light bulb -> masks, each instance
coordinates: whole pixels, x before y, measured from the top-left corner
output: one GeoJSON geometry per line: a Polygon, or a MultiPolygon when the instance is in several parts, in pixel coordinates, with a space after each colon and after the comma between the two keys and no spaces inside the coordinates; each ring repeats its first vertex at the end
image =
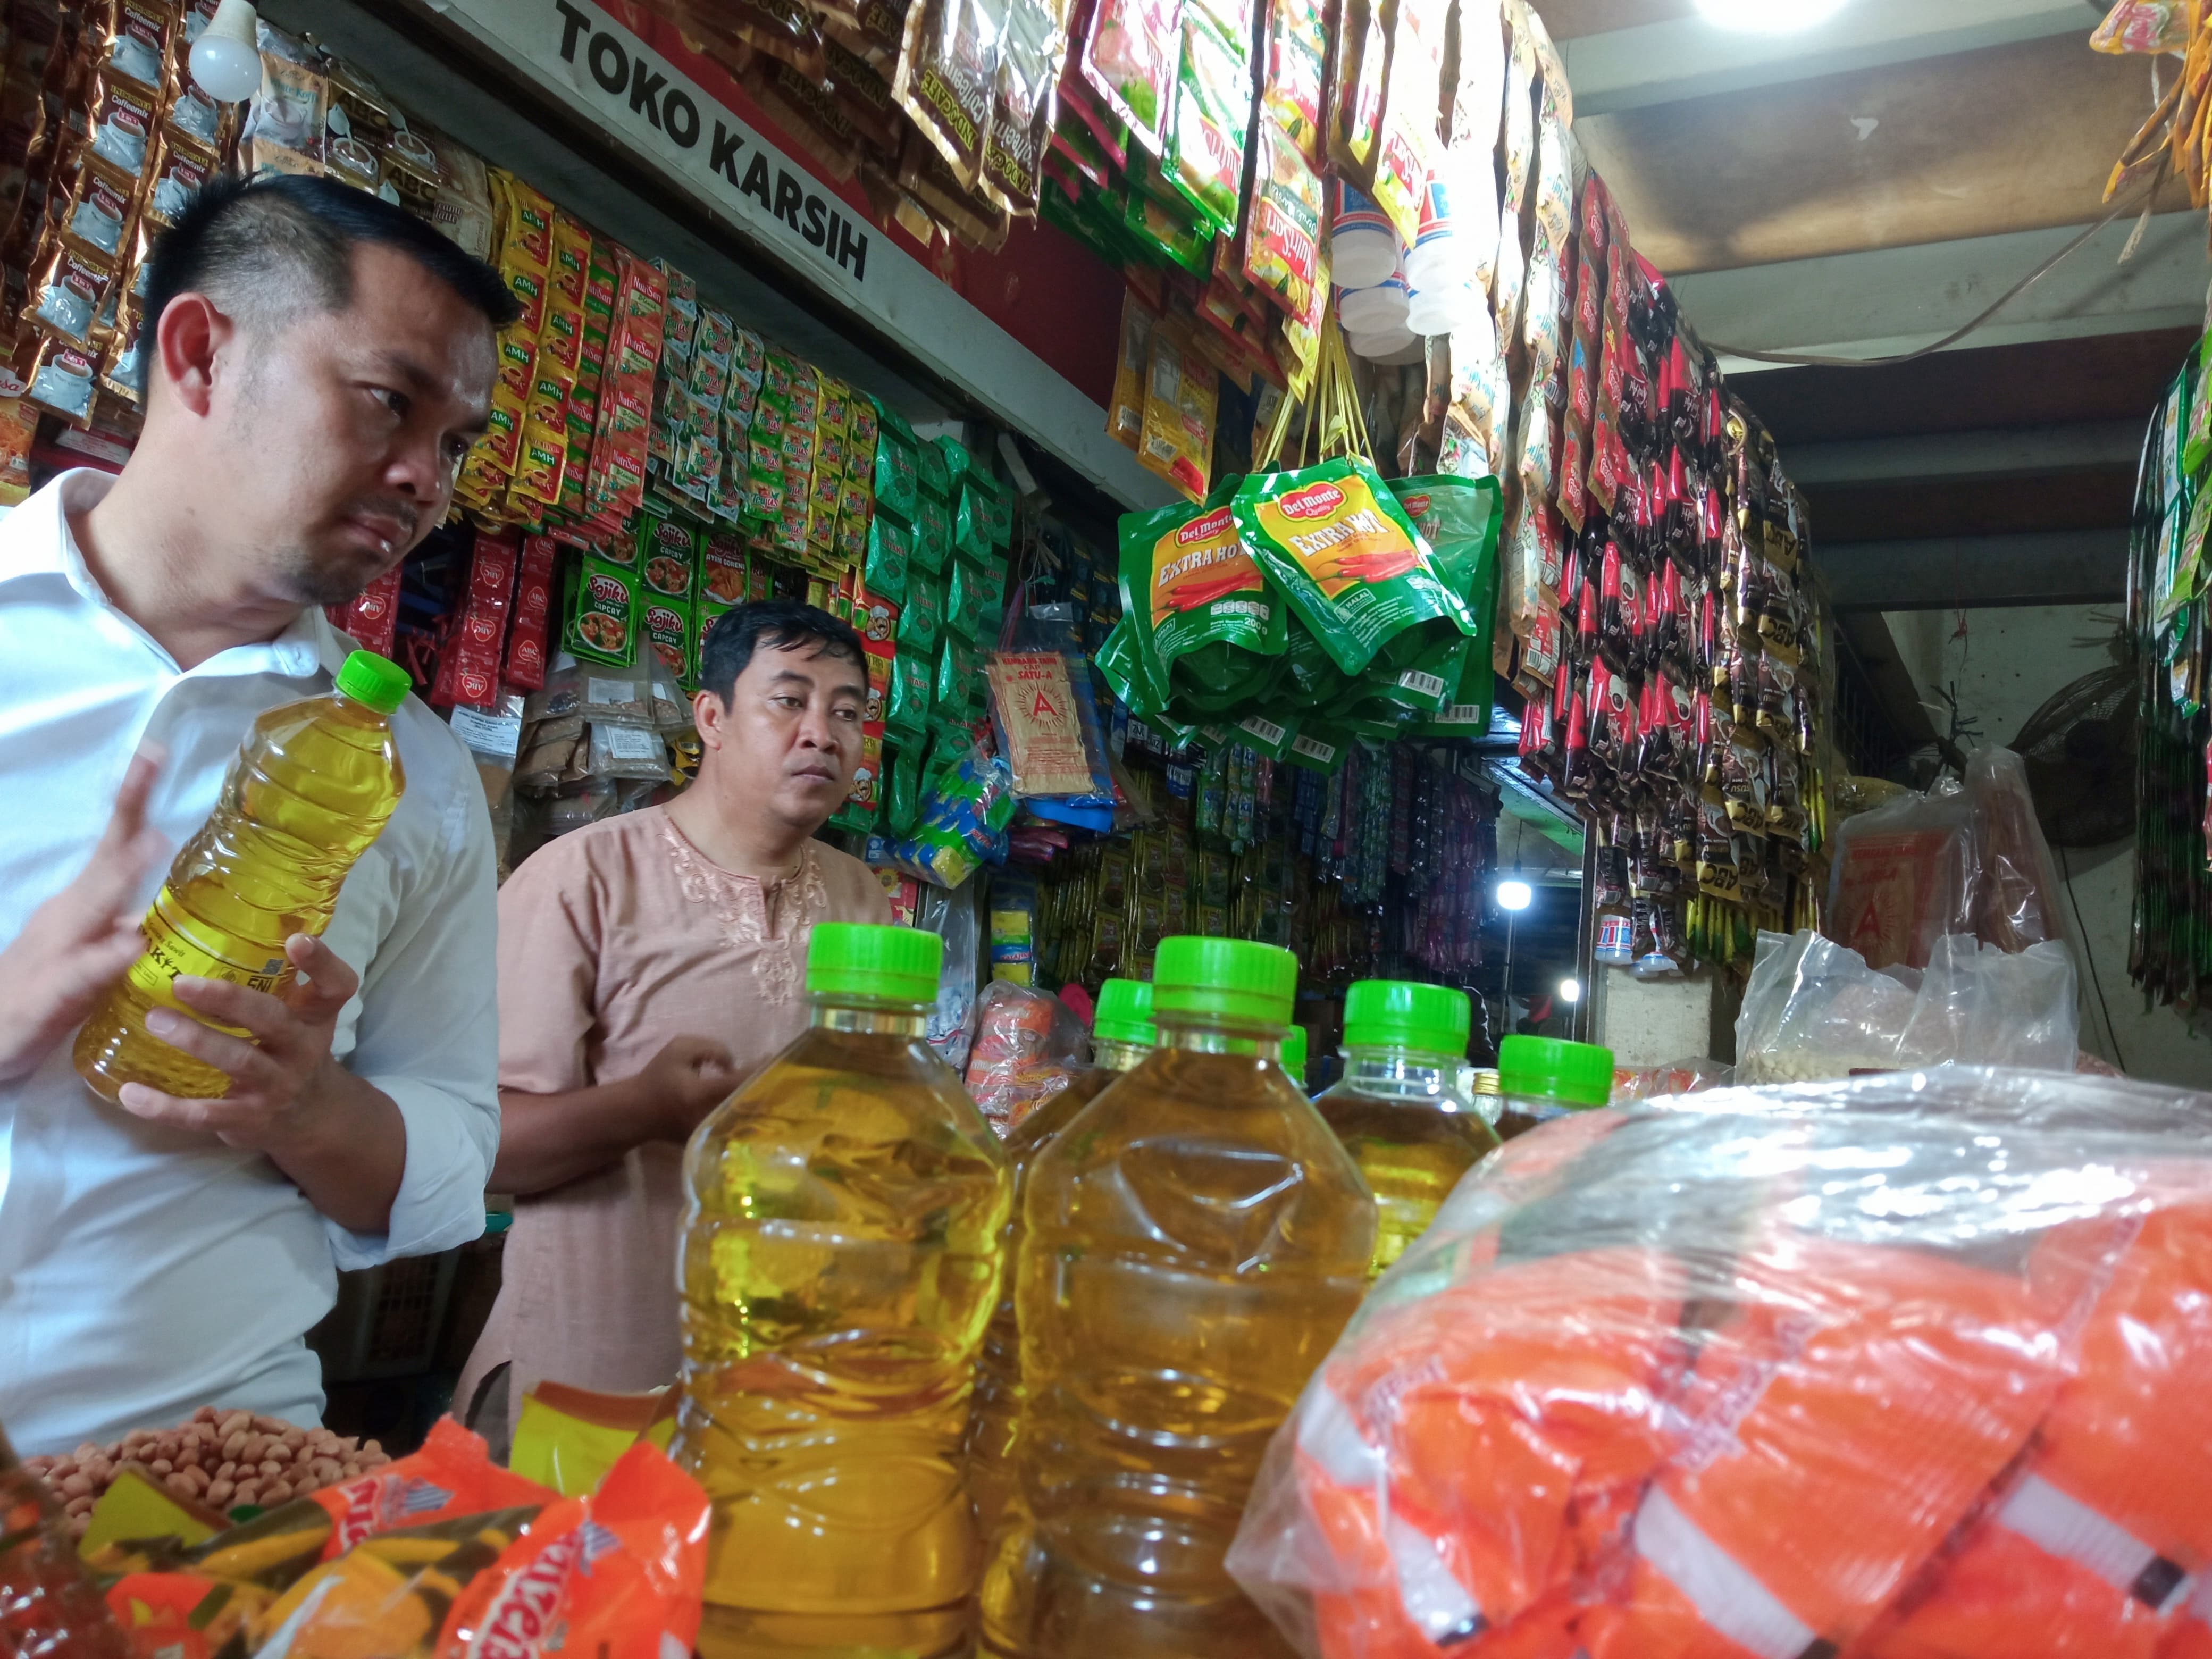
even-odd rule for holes
{"type": "Polygon", "coordinates": [[[1847,0],[1698,0],[1698,11],[1716,27],[1739,32],[1778,34],[1808,30],[1828,20],[1842,9],[1847,0]]]}
{"type": "Polygon", "coordinates": [[[1557,989],[1559,1001],[1571,1006],[1578,1003],[1582,994],[1582,987],[1578,979],[1569,977],[1561,981],[1557,989]]]}
{"type": "Polygon", "coordinates": [[[257,42],[258,14],[249,0],[222,0],[216,16],[191,49],[188,60],[191,78],[210,97],[220,102],[233,103],[252,99],[262,83],[262,66],[257,42]]]}
{"type": "Polygon", "coordinates": [[[1510,912],[1518,912],[1527,909],[1533,902],[1533,890],[1528,882],[1516,878],[1507,878],[1498,882],[1495,892],[1496,902],[1501,908],[1510,912]]]}

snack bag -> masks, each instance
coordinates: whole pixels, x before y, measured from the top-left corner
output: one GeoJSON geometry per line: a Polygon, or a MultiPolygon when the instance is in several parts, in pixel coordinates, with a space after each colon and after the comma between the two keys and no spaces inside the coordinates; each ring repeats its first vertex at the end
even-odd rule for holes
{"type": "Polygon", "coordinates": [[[977,741],[936,777],[923,802],[919,826],[912,836],[870,848],[870,863],[890,866],[940,888],[957,889],[993,854],[1018,805],[1006,763],[977,741]]]}
{"type": "Polygon", "coordinates": [[[1439,580],[1431,549],[1370,465],[1346,457],[1294,472],[1253,475],[1238,489],[1234,505],[1237,523],[1261,568],[1283,588],[1296,611],[1343,673],[1357,676],[1381,648],[1405,629],[1433,618],[1448,618],[1471,638],[1479,631],[1462,599],[1439,580]]]}
{"type": "Polygon", "coordinates": [[[1128,645],[1142,657],[1147,683],[1170,691],[1179,683],[1212,696],[1227,695],[1267,668],[1260,658],[1280,656],[1287,647],[1287,611],[1278,592],[1271,588],[1239,531],[1233,507],[1225,504],[1194,514],[1188,507],[1171,507],[1121,518],[1120,583],[1128,645]]]}

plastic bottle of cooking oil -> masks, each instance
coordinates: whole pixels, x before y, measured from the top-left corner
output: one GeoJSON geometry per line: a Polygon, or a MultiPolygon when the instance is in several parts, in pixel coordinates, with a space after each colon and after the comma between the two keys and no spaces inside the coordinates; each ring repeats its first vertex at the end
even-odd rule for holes
{"type": "Polygon", "coordinates": [[[1308,1074],[1308,1035],[1305,1026],[1292,1024],[1286,1028],[1280,1056],[1280,1063],[1293,1084],[1302,1094],[1309,1093],[1308,1074]]]}
{"type": "Polygon", "coordinates": [[[1500,1139],[1511,1140],[1553,1119],[1607,1105],[1613,1080],[1613,1055],[1602,1046],[1513,1034],[1499,1043],[1500,1113],[1496,1126],[1500,1139]]]}
{"type": "Polygon", "coordinates": [[[938,994],[942,940],[913,928],[823,923],[813,929],[807,961],[811,1026],[703,1122],[688,1146],[681,1264],[685,1393],[672,1453],[699,1478],[714,1501],[702,1654],[933,1656],[963,1650],[981,1552],[960,1463],[976,1358],[997,1297],[1012,1182],[1005,1152],[957,1079],[923,1040],[926,1019],[938,994]]]}
{"type": "Polygon", "coordinates": [[[1471,1004],[1463,991],[1420,982],[1366,981],[1352,984],[1345,998],[1345,1076],[1314,1103],[1361,1169],[1377,1200],[1380,1224],[1370,1271],[1379,1276],[1421,1235],[1464,1173],[1500,1142],[1464,1087],[1465,1052],[1471,1028],[1471,1004]]]}
{"type": "Polygon", "coordinates": [[[173,982],[180,975],[224,980],[280,993],[295,979],[284,945],[294,933],[317,935],[327,926],[349,872],[381,831],[403,795],[404,777],[390,720],[412,684],[408,671],[377,654],[356,650],[339,668],[332,692],[274,708],[258,717],[229,771],[213,814],[175,857],[169,877],[143,922],[149,948],[80,1030],[72,1051],[75,1066],[95,1091],[112,1100],[131,1080],[184,1098],[221,1097],[229,1088],[229,1076],[155,1038],[144,1027],[145,1016],[158,1006],[200,1019],[174,998],[173,982]]]}
{"type": "Polygon", "coordinates": [[[993,1544],[982,1592],[981,1651],[1000,1659],[1282,1659],[1292,1651],[1226,1573],[1224,1559],[1269,1440],[1363,1294],[1376,1226],[1374,1203],[1355,1165],[1278,1062],[1295,992],[1297,962],[1285,950],[1243,941],[1176,936],[1158,945],[1153,978],[1160,1048],[1084,1109],[1038,1154],[1027,1176],[1018,1287],[1024,1397],[1014,1460],[1018,1486],[993,1544]]]}
{"type": "Polygon", "coordinates": [[[1018,1334],[1014,1303],[1014,1262],[1018,1256],[1020,1234],[1019,1211],[1029,1168],[1045,1145],[1096,1097],[1150,1055],[1157,1042],[1150,983],[1109,978],[1100,987],[1092,1032],[1092,1067],[1074,1073],[1068,1086],[1022,1120],[1007,1138],[1006,1149],[1015,1173],[1015,1211],[1009,1225],[999,1306],[988,1333],[977,1377],[975,1406],[968,1443],[969,1486],[975,1499],[980,1534],[987,1540],[994,1535],[1007,1500],[1013,1475],[1010,1458],[1018,1425],[1020,1395],[1018,1334]]]}

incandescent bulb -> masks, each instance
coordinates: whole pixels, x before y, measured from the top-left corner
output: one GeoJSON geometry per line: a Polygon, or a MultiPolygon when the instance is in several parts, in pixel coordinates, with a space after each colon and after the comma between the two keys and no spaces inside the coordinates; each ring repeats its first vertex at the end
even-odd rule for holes
{"type": "Polygon", "coordinates": [[[250,0],[222,0],[215,18],[190,50],[189,66],[192,79],[210,97],[222,103],[241,102],[252,97],[261,86],[262,67],[257,41],[258,15],[250,0]]]}

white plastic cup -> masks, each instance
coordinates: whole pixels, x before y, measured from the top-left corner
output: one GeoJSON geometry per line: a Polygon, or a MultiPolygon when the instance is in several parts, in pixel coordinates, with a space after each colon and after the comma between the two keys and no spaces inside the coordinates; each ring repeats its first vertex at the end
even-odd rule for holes
{"type": "Polygon", "coordinates": [[[1409,292],[1407,326],[1418,335],[1430,336],[1450,333],[1472,320],[1479,299],[1472,285],[1464,280],[1426,289],[1416,284],[1409,292]]]}
{"type": "Polygon", "coordinates": [[[1382,281],[1370,286],[1340,289],[1338,305],[1340,321],[1348,333],[1376,334],[1407,330],[1410,296],[1404,277],[1393,271],[1382,281]]]}
{"type": "Polygon", "coordinates": [[[1405,266],[1409,285],[1416,292],[1449,286],[1461,275],[1453,268],[1460,263],[1451,188],[1446,170],[1441,166],[1430,172],[1422,191],[1419,227],[1416,240],[1406,257],[1405,266]]]}
{"type": "Polygon", "coordinates": [[[1370,200],[1340,180],[1332,184],[1332,224],[1329,251],[1333,277],[1346,288],[1363,289],[1382,284],[1399,267],[1400,241],[1389,217],[1370,200]]]}
{"type": "Polygon", "coordinates": [[[1346,331],[1346,349],[1353,355],[1376,362],[1386,363],[1419,361],[1425,347],[1421,337],[1407,328],[1371,332],[1346,331]]]}

